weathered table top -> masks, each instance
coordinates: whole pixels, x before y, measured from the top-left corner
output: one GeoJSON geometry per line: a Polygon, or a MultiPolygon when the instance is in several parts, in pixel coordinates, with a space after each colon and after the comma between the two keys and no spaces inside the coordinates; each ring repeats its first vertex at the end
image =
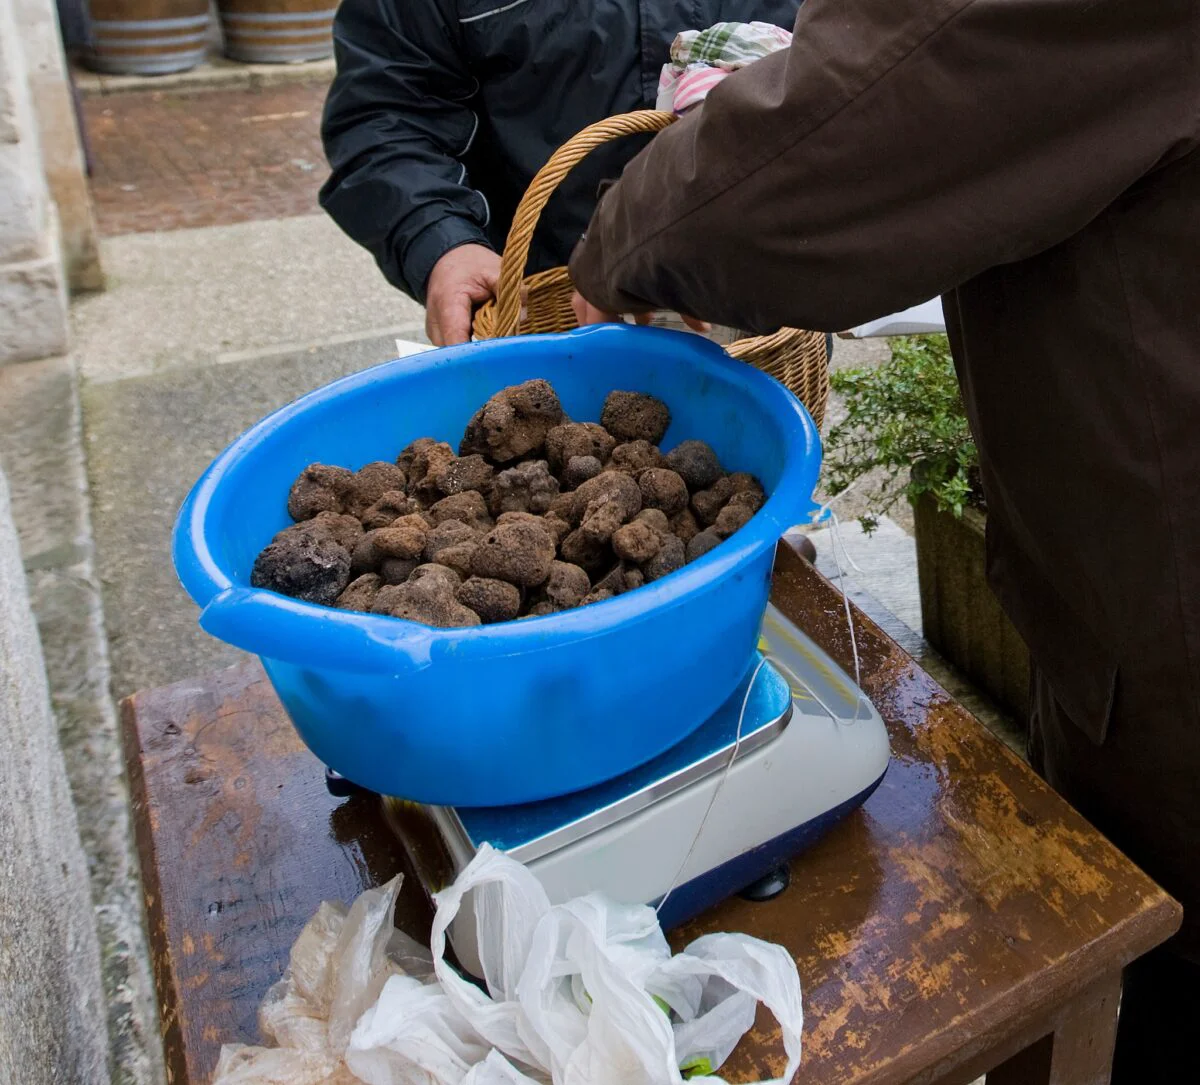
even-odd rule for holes
{"type": "MultiPolygon", "coordinates": [[[[679,945],[705,931],[740,930],[790,947],[798,963],[805,1001],[804,1059],[797,1082],[963,1081],[1004,1061],[996,1080],[1100,1081],[1100,1070],[1029,1071],[1030,1044],[1058,1028],[1083,1000],[1103,1017],[1055,1046],[1054,1064],[1107,1066],[1102,1032],[1115,1016],[1115,979],[1124,965],[1166,939],[1178,926],[1181,910],[923,673],[900,648],[860,614],[858,618],[863,685],[889,725],[894,761],[869,803],[793,864],[792,888],[768,904],[732,899],[674,935],[679,945]]],[[[206,1083],[223,1041],[256,1042],[256,1005],[284,968],[289,947],[323,898],[346,900],[404,870],[404,859],[372,796],[335,799],[326,792],[321,764],[301,745],[259,667],[249,665],[134,696],[123,704],[123,720],[168,1060],[174,1085],[206,1083]]],[[[851,664],[841,598],[806,562],[781,546],[773,601],[844,666],[851,664]]],[[[773,1020],[765,1014],[725,1068],[732,1082],[779,1073],[785,1061],[773,1020]]],[[[397,918],[417,938],[427,938],[429,917],[415,879],[409,878],[397,918]]]]}

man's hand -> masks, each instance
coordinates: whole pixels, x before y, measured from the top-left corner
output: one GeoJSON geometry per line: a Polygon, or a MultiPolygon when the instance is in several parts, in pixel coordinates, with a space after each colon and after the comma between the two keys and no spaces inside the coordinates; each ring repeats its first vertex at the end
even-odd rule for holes
{"type": "MultiPolygon", "coordinates": [[[[573,296],[572,303],[576,318],[580,326],[585,326],[599,323],[622,322],[622,315],[598,309],[577,292],[573,296]]],[[[680,317],[686,325],[694,331],[703,334],[711,331],[711,324],[680,313],[680,317]]],[[[640,325],[649,325],[653,318],[653,313],[641,313],[634,316],[635,322],[640,325]]]]}
{"type": "Polygon", "coordinates": [[[502,259],[491,249],[479,244],[465,244],[446,252],[436,263],[430,275],[427,289],[426,334],[434,346],[448,346],[469,342],[474,308],[494,297],[502,259]]]}

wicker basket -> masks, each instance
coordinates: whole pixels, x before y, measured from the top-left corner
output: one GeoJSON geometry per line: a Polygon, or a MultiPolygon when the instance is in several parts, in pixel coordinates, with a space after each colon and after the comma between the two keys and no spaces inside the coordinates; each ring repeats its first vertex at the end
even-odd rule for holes
{"type": "MultiPolygon", "coordinates": [[[[623,136],[661,131],[675,120],[674,114],[658,111],[639,111],[610,118],[588,127],[559,148],[534,178],[516,210],[503,255],[496,299],[483,305],[474,318],[473,335],[479,339],[570,330],[578,325],[571,305],[574,289],[565,266],[524,277],[534,229],[549,198],[569,171],[597,146],[623,136]]],[[[826,336],[822,333],[786,328],[771,335],[741,339],[725,348],[729,354],[758,367],[784,384],[804,403],[818,426],[822,423],[829,391],[826,336]]]]}

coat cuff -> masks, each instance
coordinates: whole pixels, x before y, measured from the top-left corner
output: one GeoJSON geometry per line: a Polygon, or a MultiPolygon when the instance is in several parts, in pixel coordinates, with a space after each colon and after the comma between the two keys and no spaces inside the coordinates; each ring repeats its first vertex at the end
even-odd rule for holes
{"type": "Polygon", "coordinates": [[[435,264],[446,252],[466,244],[479,244],[491,249],[491,245],[485,233],[469,220],[456,216],[447,216],[431,224],[419,233],[406,246],[402,260],[404,276],[412,290],[413,297],[423,306],[426,302],[428,281],[435,264]]]}

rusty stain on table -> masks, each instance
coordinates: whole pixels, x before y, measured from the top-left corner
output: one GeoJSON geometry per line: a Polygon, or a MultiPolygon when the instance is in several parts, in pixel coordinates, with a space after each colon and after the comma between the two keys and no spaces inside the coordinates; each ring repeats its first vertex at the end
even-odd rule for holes
{"type": "MultiPolygon", "coordinates": [[[[805,1004],[804,1058],[797,1083],[962,1081],[1038,1039],[1082,999],[1112,1019],[1112,979],[1125,964],[1168,938],[1179,925],[1180,909],[929,678],[900,648],[860,613],[857,617],[863,686],[889,726],[894,763],[868,803],[794,863],[791,889],[765,905],[733,898],[671,935],[677,947],[705,932],[736,929],[787,946],[798,963],[805,1004]]],[[[333,799],[325,789],[321,766],[299,741],[260,668],[248,665],[132,697],[121,706],[170,1075],[175,1085],[207,1083],[222,1042],[256,1042],[256,1005],[285,968],[288,949],[322,899],[346,900],[406,869],[404,857],[372,796],[333,799]]],[[[844,667],[850,668],[850,648],[840,596],[805,561],[781,546],[772,601],[844,667]]],[[[763,1012],[723,1072],[731,1082],[778,1075],[785,1061],[775,1021],[763,1012]]],[[[397,922],[418,939],[427,939],[430,916],[415,878],[409,877],[398,910],[397,922]]]]}

